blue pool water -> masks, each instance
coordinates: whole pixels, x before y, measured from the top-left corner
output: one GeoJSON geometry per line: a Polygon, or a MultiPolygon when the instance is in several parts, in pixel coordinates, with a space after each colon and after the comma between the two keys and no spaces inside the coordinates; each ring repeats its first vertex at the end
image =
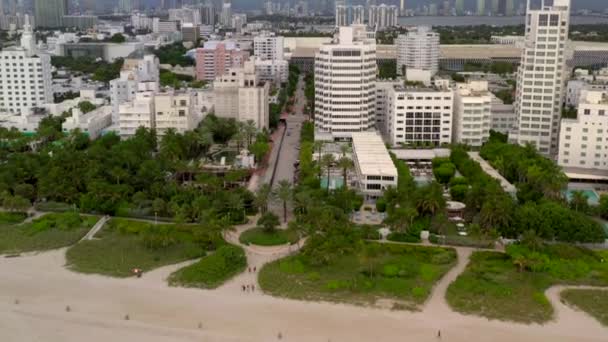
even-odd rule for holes
{"type": "MultiPolygon", "coordinates": [[[[587,190],[581,190],[583,193],[587,198],[590,205],[598,205],[599,203],[599,196],[596,191],[589,189],[585,189],[587,190]]],[[[573,189],[569,189],[564,192],[565,197],[566,196],[567,201],[571,201],[572,197],[572,193],[577,190],[573,189]]]]}

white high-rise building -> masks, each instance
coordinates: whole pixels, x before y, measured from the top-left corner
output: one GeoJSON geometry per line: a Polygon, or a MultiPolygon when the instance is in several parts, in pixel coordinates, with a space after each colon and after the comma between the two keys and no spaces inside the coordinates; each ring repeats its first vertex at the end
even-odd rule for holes
{"type": "Polygon", "coordinates": [[[378,5],[380,6],[373,5],[369,7],[368,12],[368,25],[373,28],[377,30],[385,28],[397,26],[398,22],[398,8],[393,5],[389,6],[385,4],[378,5]]]}
{"type": "Polygon", "coordinates": [[[336,27],[348,26],[349,24],[349,19],[348,12],[349,8],[347,6],[341,5],[337,5],[335,9],[335,19],[336,27]]]}
{"type": "Polygon", "coordinates": [[[582,90],[576,119],[562,119],[560,131],[559,150],[558,165],[565,167],[608,171],[608,124],[606,126],[608,114],[608,91],[594,90],[582,90]]]}
{"type": "Polygon", "coordinates": [[[266,82],[261,82],[255,70],[255,66],[253,61],[246,61],[243,67],[230,68],[226,73],[218,77],[214,82],[214,97],[215,113],[218,117],[231,118],[244,122],[251,120],[255,123],[258,129],[269,128],[269,101],[270,85],[266,82]]]}
{"type": "Polygon", "coordinates": [[[273,82],[276,86],[280,86],[282,82],[283,83],[287,82],[289,74],[289,65],[287,60],[263,60],[256,57],[253,60],[255,67],[255,71],[261,81],[266,81],[273,82]]]}
{"type": "Polygon", "coordinates": [[[475,147],[481,147],[483,143],[487,141],[490,135],[490,131],[492,124],[492,94],[488,90],[488,81],[471,81],[465,84],[457,84],[454,99],[453,136],[453,142],[465,144],[475,147]]]}
{"type": "Polygon", "coordinates": [[[412,87],[405,87],[401,85],[395,85],[385,88],[386,104],[377,106],[385,108],[385,112],[376,114],[384,116],[383,120],[384,126],[382,130],[389,143],[394,146],[401,144],[415,145],[420,144],[431,144],[435,146],[452,143],[452,127],[454,95],[452,90],[448,89],[412,87]]]}
{"type": "Polygon", "coordinates": [[[262,33],[254,37],[253,41],[254,49],[254,56],[258,57],[263,60],[284,60],[284,38],[281,36],[277,36],[273,33],[267,32],[262,32],[262,33]]]}
{"type": "Polygon", "coordinates": [[[412,30],[403,35],[399,35],[396,40],[397,50],[397,73],[402,75],[404,69],[413,69],[430,71],[433,76],[439,69],[440,45],[440,39],[439,34],[435,32],[429,27],[424,26],[420,26],[412,30]]]}
{"type": "Polygon", "coordinates": [[[0,112],[4,112],[27,115],[32,108],[39,107],[45,103],[53,102],[51,64],[51,59],[49,55],[45,54],[38,54],[36,50],[35,37],[26,15],[26,23],[21,41],[22,46],[6,48],[0,52],[0,112]]]}
{"type": "Polygon", "coordinates": [[[353,12],[353,24],[363,24],[366,22],[365,11],[365,7],[361,5],[357,5],[359,6],[354,6],[352,10],[353,12]]]}
{"type": "Polygon", "coordinates": [[[534,145],[542,155],[554,157],[558,154],[560,118],[564,92],[565,80],[568,75],[565,54],[569,28],[570,6],[570,0],[554,0],[553,5],[537,9],[531,9],[528,1],[525,42],[520,66],[518,70],[518,83],[515,107],[518,119],[516,127],[510,136],[510,140],[514,143],[534,145]]]}
{"type": "Polygon", "coordinates": [[[350,139],[351,133],[373,130],[375,125],[375,86],[377,70],[375,32],[368,32],[365,25],[353,25],[349,27],[340,27],[339,33],[334,42],[321,47],[315,58],[315,125],[318,132],[329,133],[335,139],[350,139]]]}
{"type": "Polygon", "coordinates": [[[232,23],[232,7],[231,0],[223,0],[223,2],[220,17],[220,24],[225,27],[231,27],[232,23]]]}

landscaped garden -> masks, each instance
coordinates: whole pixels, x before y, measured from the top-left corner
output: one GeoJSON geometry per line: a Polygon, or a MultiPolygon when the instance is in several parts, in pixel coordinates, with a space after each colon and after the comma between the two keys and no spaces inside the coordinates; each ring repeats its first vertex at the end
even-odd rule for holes
{"type": "Polygon", "coordinates": [[[91,216],[81,216],[76,213],[48,214],[36,219],[29,223],[19,224],[26,218],[25,214],[9,213],[2,213],[0,216],[0,254],[20,253],[25,252],[50,250],[68,246],[77,242],[92,228],[99,218],[91,216]]]}
{"type": "Polygon", "coordinates": [[[257,223],[258,227],[246,231],[241,234],[239,239],[242,244],[250,245],[269,246],[273,246],[289,244],[295,244],[300,238],[298,231],[293,226],[287,229],[277,229],[277,227],[280,223],[278,216],[268,212],[261,216],[257,223]]]}
{"type": "Polygon", "coordinates": [[[204,226],[198,225],[160,224],[156,225],[152,223],[114,218],[90,241],[84,241],[74,246],[67,251],[67,265],[69,269],[79,272],[99,274],[117,277],[131,277],[133,268],[138,268],[145,272],[160,267],[202,257],[226,243],[221,239],[221,231],[227,227],[218,222],[211,222],[204,226]]]}
{"type": "Polygon", "coordinates": [[[224,245],[214,252],[194,264],[181,269],[173,273],[169,278],[169,284],[173,286],[192,287],[196,288],[213,289],[218,287],[231,278],[244,271],[247,265],[247,259],[244,250],[240,247],[229,245],[224,245]]]}
{"type": "Polygon", "coordinates": [[[446,295],[449,305],[457,312],[481,316],[486,318],[527,323],[545,323],[553,318],[553,307],[543,293],[552,285],[583,285],[608,286],[608,263],[603,260],[606,256],[586,249],[568,245],[544,245],[536,240],[536,243],[507,246],[507,253],[489,252],[474,252],[466,269],[449,287],[446,295]]]}
{"type": "Polygon", "coordinates": [[[608,327],[608,289],[603,290],[591,289],[567,289],[560,294],[563,301],[579,310],[582,310],[598,320],[603,325],[608,327]]]}
{"type": "Polygon", "coordinates": [[[260,285],[265,292],[274,296],[305,300],[319,300],[364,305],[373,305],[382,300],[388,300],[394,309],[417,310],[428,297],[433,286],[456,262],[456,252],[450,249],[390,244],[382,244],[371,242],[361,244],[347,253],[335,255],[325,262],[319,260],[315,254],[305,250],[303,254],[276,261],[265,266],[261,271],[259,277],[260,285]]]}

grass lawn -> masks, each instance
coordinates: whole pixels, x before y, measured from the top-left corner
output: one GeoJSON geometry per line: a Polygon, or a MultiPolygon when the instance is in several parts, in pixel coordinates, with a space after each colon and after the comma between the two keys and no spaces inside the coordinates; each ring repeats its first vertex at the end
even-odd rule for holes
{"type": "Polygon", "coordinates": [[[449,305],[457,312],[482,316],[487,318],[525,323],[543,323],[552,319],[554,310],[544,293],[550,286],[561,284],[608,286],[608,263],[602,263],[600,255],[584,249],[566,245],[545,246],[543,251],[532,253],[528,267],[520,268],[520,259],[517,253],[507,254],[496,252],[475,252],[464,272],[449,286],[446,296],[449,305]]]}
{"type": "Polygon", "coordinates": [[[213,289],[218,287],[236,275],[244,271],[247,265],[247,259],[244,250],[240,247],[229,245],[224,245],[215,252],[205,257],[196,263],[181,269],[173,273],[169,278],[169,284],[172,286],[190,287],[208,289],[213,289]]]}
{"type": "Polygon", "coordinates": [[[298,241],[298,236],[297,232],[290,230],[277,229],[272,232],[266,232],[262,227],[258,227],[246,231],[241,234],[239,240],[243,244],[249,245],[250,244],[262,246],[271,246],[284,245],[288,243],[293,244],[298,241]]]}
{"type": "Polygon", "coordinates": [[[204,227],[188,225],[155,225],[150,223],[130,220],[113,218],[98,234],[94,240],[81,242],[68,250],[66,255],[68,268],[76,272],[100,274],[116,277],[130,277],[132,268],[140,268],[145,272],[156,268],[204,256],[208,250],[214,249],[220,242],[212,237],[204,227]]]}
{"type": "Polygon", "coordinates": [[[427,299],[434,284],[455,264],[457,257],[454,249],[390,244],[382,244],[369,242],[365,252],[341,256],[324,266],[312,266],[303,255],[292,256],[266,265],[260,272],[259,281],[262,288],[266,293],[276,296],[305,300],[321,300],[364,305],[377,304],[377,300],[389,300],[393,309],[405,309],[416,310],[427,299]]]}
{"type": "Polygon", "coordinates": [[[572,306],[587,313],[598,320],[603,326],[608,326],[608,289],[604,290],[594,290],[572,289],[570,290],[566,290],[561,293],[561,298],[567,303],[572,306]]]}
{"type": "Polygon", "coordinates": [[[0,225],[8,225],[20,223],[24,221],[27,217],[27,213],[11,212],[0,212],[0,225]]]}
{"type": "Polygon", "coordinates": [[[0,254],[6,254],[50,250],[68,246],[74,244],[79,241],[98,220],[98,217],[85,216],[81,216],[75,213],[52,213],[39,218],[30,223],[22,224],[15,224],[23,221],[25,217],[17,215],[2,215],[2,223],[0,223],[0,254]]]}

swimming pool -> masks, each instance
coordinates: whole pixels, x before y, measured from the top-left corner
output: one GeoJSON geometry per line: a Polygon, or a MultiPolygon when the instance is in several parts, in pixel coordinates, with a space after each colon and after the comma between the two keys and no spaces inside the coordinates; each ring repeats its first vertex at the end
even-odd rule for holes
{"type": "Polygon", "coordinates": [[[582,191],[582,192],[587,198],[589,204],[592,205],[598,205],[599,203],[599,196],[595,190],[591,189],[569,189],[563,192],[568,202],[570,202],[572,198],[572,195],[574,191],[582,191]]]}
{"type": "MultiPolygon", "coordinates": [[[[330,177],[329,186],[330,189],[335,189],[342,188],[344,185],[343,178],[341,177],[332,177],[334,176],[330,177]]],[[[322,177],[321,182],[321,188],[326,189],[327,189],[328,184],[327,177],[322,177]]]]}

